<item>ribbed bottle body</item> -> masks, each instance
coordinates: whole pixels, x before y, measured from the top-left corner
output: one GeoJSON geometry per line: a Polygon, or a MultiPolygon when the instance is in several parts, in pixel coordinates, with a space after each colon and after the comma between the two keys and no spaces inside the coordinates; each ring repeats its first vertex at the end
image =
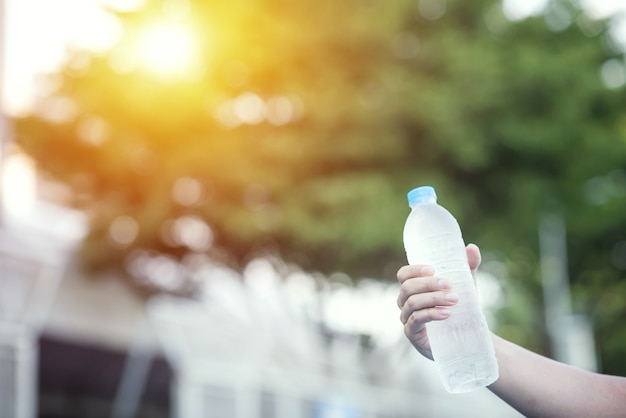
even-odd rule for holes
{"type": "Polygon", "coordinates": [[[426,326],[434,360],[438,369],[443,385],[449,392],[456,393],[467,392],[493,383],[498,377],[498,368],[491,335],[484,315],[480,306],[468,263],[462,234],[456,219],[443,207],[434,202],[415,204],[405,224],[403,239],[409,264],[427,264],[435,267],[435,275],[448,279],[452,284],[452,290],[459,295],[459,302],[451,308],[451,315],[445,320],[429,322],[426,326]]]}

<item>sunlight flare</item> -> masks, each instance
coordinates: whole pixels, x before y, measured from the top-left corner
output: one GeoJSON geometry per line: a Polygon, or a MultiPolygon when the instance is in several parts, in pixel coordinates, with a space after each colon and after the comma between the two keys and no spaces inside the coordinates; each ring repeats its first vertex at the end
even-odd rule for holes
{"type": "Polygon", "coordinates": [[[189,28],[182,25],[170,23],[158,23],[146,28],[139,37],[137,48],[142,64],[152,73],[165,78],[186,76],[193,72],[199,52],[197,39],[189,28]]]}

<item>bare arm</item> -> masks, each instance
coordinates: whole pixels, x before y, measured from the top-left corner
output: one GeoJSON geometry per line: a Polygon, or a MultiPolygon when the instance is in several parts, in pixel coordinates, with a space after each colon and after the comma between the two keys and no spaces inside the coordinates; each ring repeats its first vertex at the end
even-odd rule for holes
{"type": "Polygon", "coordinates": [[[500,378],[489,387],[491,391],[521,413],[528,417],[570,418],[575,417],[626,417],[626,378],[593,373],[563,364],[532,352],[495,335],[494,344],[500,370],[500,378]]]}

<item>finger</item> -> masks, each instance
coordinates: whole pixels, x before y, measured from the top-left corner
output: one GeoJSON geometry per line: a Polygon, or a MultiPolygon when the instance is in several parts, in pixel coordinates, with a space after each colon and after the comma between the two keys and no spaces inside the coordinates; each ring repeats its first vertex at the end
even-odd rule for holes
{"type": "Polygon", "coordinates": [[[449,317],[451,313],[450,308],[440,307],[435,307],[429,309],[414,311],[405,323],[404,329],[407,336],[413,335],[421,331],[424,327],[426,323],[439,320],[443,320],[449,317]]]}
{"type": "Polygon", "coordinates": [[[451,288],[451,284],[447,279],[431,276],[426,276],[422,277],[414,277],[401,282],[399,294],[397,300],[397,306],[402,309],[408,298],[414,295],[444,290],[448,290],[451,288]]]}
{"type": "Polygon", "coordinates": [[[433,315],[436,317],[430,319],[441,319],[441,308],[445,308],[453,305],[458,302],[458,295],[452,292],[438,291],[439,292],[434,292],[415,294],[411,295],[406,301],[402,307],[400,318],[401,321],[404,325],[413,316],[417,315],[418,318],[428,318],[433,315]]]}
{"type": "Polygon", "coordinates": [[[479,247],[476,245],[471,243],[466,246],[466,251],[468,262],[472,274],[476,273],[477,270],[481,262],[481,255],[479,247]]]}
{"type": "Polygon", "coordinates": [[[397,273],[397,280],[401,283],[411,278],[428,276],[432,276],[434,273],[434,268],[431,266],[418,264],[420,265],[406,265],[400,268],[397,273]]]}

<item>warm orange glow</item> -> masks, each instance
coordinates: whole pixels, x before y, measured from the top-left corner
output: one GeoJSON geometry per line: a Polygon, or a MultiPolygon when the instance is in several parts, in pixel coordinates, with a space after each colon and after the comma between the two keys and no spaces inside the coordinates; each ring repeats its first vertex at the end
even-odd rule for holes
{"type": "Polygon", "coordinates": [[[173,23],[159,23],[148,27],[141,33],[137,44],[138,54],[142,63],[148,70],[161,77],[181,77],[189,75],[194,72],[197,63],[196,58],[199,53],[199,46],[193,32],[188,27],[173,23]]]}

